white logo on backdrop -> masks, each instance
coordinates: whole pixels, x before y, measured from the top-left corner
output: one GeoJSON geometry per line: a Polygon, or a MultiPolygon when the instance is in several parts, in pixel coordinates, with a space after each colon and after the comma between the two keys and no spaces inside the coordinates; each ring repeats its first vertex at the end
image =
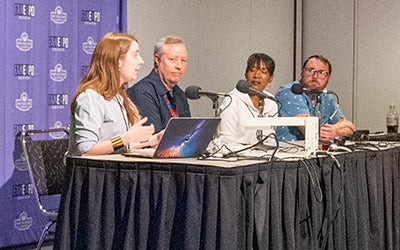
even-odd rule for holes
{"type": "Polygon", "coordinates": [[[20,171],[24,171],[28,170],[27,165],[26,159],[24,154],[22,153],[21,153],[19,158],[15,159],[14,164],[16,169],[20,171]]]}
{"type": "Polygon", "coordinates": [[[92,37],[88,37],[86,42],[84,42],[82,43],[82,47],[83,51],[87,54],[93,54],[93,52],[97,44],[98,43],[95,43],[93,38],[92,37]]]}
{"type": "Polygon", "coordinates": [[[61,6],[57,6],[54,11],[50,12],[50,18],[53,23],[58,24],[64,24],[67,20],[67,13],[63,12],[63,10],[61,6]]]}
{"type": "Polygon", "coordinates": [[[81,10],[80,16],[81,20],[81,21],[85,23],[85,25],[96,25],[96,24],[101,22],[101,13],[100,11],[88,10],[81,10]]]}
{"type": "Polygon", "coordinates": [[[24,93],[21,93],[20,98],[15,100],[16,108],[21,111],[25,112],[30,110],[32,107],[32,103],[33,103],[32,99],[28,98],[28,94],[26,92],[22,92],[24,93]]]}
{"type": "Polygon", "coordinates": [[[51,69],[49,73],[50,77],[53,81],[60,82],[64,81],[66,79],[67,75],[67,71],[63,69],[62,63],[61,65],[60,63],[56,65],[54,69],[51,69]]]}
{"type": "Polygon", "coordinates": [[[16,39],[16,46],[20,51],[24,51],[25,52],[31,50],[33,47],[33,40],[31,39],[29,39],[29,37],[28,33],[24,32],[23,32],[20,37],[16,39]]]}
{"type": "Polygon", "coordinates": [[[14,220],[14,226],[17,230],[22,231],[28,230],[32,225],[33,220],[32,217],[28,217],[28,215],[26,212],[22,212],[19,216],[19,218],[14,220]]]}
{"type": "Polygon", "coordinates": [[[49,106],[53,109],[62,109],[66,106],[68,106],[69,100],[68,101],[69,96],[66,94],[48,94],[48,106],[49,106]]]}
{"type": "MultiPolygon", "coordinates": [[[[66,136],[66,133],[64,132],[51,132],[53,133],[49,133],[50,137],[54,138],[55,139],[60,139],[66,136]]],[[[61,121],[56,121],[53,128],[64,128],[61,121]]]]}
{"type": "Polygon", "coordinates": [[[19,17],[18,18],[21,20],[31,20],[31,17],[35,17],[36,8],[35,5],[23,4],[18,3],[14,3],[13,10],[14,8],[14,15],[19,17]]]}

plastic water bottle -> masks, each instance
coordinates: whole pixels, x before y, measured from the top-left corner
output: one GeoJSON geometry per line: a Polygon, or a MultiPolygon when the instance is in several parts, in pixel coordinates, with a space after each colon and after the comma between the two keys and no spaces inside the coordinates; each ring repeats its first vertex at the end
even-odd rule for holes
{"type": "Polygon", "coordinates": [[[386,119],[387,133],[397,133],[398,131],[398,121],[399,119],[398,114],[395,108],[395,103],[394,105],[393,103],[389,105],[389,110],[387,113],[386,119]]]}

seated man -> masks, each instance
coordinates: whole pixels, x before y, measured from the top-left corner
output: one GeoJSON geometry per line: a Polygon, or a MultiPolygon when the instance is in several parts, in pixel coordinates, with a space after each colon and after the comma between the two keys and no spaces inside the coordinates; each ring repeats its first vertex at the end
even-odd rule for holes
{"type": "Polygon", "coordinates": [[[169,36],[160,39],[156,44],[154,50],[154,68],[150,74],[128,89],[128,94],[131,99],[138,108],[141,115],[148,118],[147,124],[153,124],[155,128],[156,133],[165,128],[168,122],[171,117],[191,117],[190,108],[185,94],[182,89],[178,86],[178,81],[180,81],[184,75],[186,68],[187,52],[186,47],[182,39],[178,37],[169,36]]]}
{"type": "MultiPolygon", "coordinates": [[[[355,129],[354,124],[347,120],[342,112],[336,104],[335,100],[331,94],[321,93],[328,84],[332,70],[329,60],[319,55],[311,56],[303,63],[301,77],[300,81],[293,82],[281,87],[276,94],[276,99],[280,102],[282,106],[278,114],[282,117],[299,117],[316,116],[320,118],[320,140],[327,141],[332,141],[337,137],[352,134],[355,129]],[[291,88],[294,84],[301,84],[302,88],[306,88],[312,90],[301,93],[293,93],[291,88]]],[[[277,135],[280,141],[304,140],[304,127],[280,127],[277,128],[277,135]]]]}

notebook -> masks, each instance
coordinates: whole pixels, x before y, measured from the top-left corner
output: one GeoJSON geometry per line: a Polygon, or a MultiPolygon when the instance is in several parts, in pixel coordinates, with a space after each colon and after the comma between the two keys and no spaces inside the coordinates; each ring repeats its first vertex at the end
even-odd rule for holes
{"type": "Polygon", "coordinates": [[[190,117],[176,117],[170,119],[165,129],[165,132],[156,149],[151,148],[139,149],[132,149],[128,152],[122,154],[128,156],[154,158],[195,158],[200,156],[205,152],[208,145],[213,138],[216,131],[221,120],[219,117],[196,118],[190,117]]]}

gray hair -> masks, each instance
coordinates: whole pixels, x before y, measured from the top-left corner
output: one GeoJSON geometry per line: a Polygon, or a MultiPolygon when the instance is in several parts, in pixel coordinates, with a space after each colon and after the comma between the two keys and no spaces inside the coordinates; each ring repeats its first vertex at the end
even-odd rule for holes
{"type": "MultiPolygon", "coordinates": [[[[182,38],[181,38],[177,36],[167,36],[160,38],[160,40],[155,44],[154,51],[154,56],[161,56],[164,52],[165,45],[172,44],[185,44],[182,38]]],[[[154,60],[154,65],[156,68],[156,63],[154,60]]]]}

